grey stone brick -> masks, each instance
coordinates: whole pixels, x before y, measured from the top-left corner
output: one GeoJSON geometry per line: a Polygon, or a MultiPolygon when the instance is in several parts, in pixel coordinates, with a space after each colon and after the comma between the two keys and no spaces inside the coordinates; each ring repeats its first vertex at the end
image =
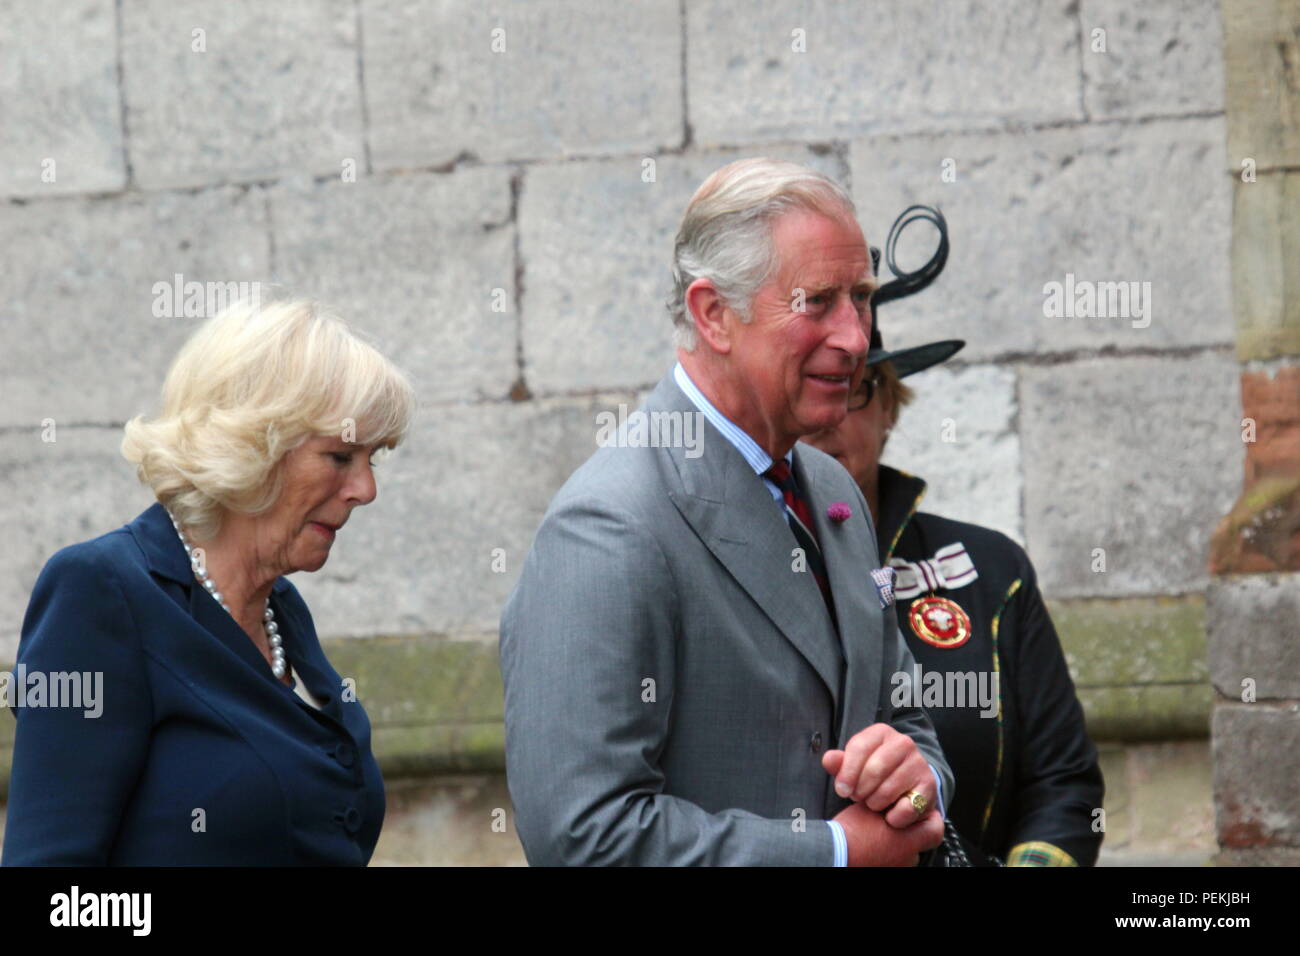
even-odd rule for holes
{"type": "Polygon", "coordinates": [[[252,0],[190,0],[139,0],[122,5],[122,51],[128,130],[134,174],[141,186],[156,187],[267,180],[287,172],[338,173],[347,158],[364,165],[355,8],[349,0],[294,0],[270,4],[252,0]]]}
{"type": "Polygon", "coordinates": [[[1300,788],[1296,787],[1297,755],[1300,751],[1300,712],[1295,705],[1280,707],[1258,704],[1222,704],[1216,708],[1213,721],[1214,790],[1216,822],[1220,847],[1251,849],[1300,847],[1300,788]]]}
{"type": "Polygon", "coordinates": [[[1150,115],[1222,110],[1224,105],[1223,34],[1219,0],[1157,0],[1136,5],[1119,0],[1082,0],[1079,17],[1082,29],[1085,104],[1091,117],[1150,115]],[[1093,32],[1104,29],[1104,53],[1093,49],[1102,38],[1093,32]]]}
{"type": "Polygon", "coordinates": [[[1130,863],[1138,864],[1146,856],[1146,866],[1202,865],[1215,849],[1210,750],[1205,739],[1156,742],[1130,747],[1128,760],[1129,782],[1131,789],[1131,838],[1125,849],[1130,863]]]}
{"type": "Polygon", "coordinates": [[[42,429],[34,427],[0,433],[0,482],[7,491],[0,501],[0,535],[7,544],[0,551],[0,608],[5,609],[0,627],[0,666],[14,662],[24,613],[41,567],[62,547],[97,537],[129,522],[154,502],[153,494],[137,480],[134,467],[120,456],[121,428],[56,427],[52,442],[42,441],[42,429]]]}
{"type": "Polygon", "coordinates": [[[1236,340],[1238,356],[1245,361],[1300,354],[1300,299],[1292,291],[1300,286],[1300,258],[1294,251],[1300,243],[1300,219],[1294,211],[1300,208],[1300,170],[1265,174],[1253,182],[1235,182],[1233,189],[1233,236],[1231,262],[1237,335],[1236,340]]]}
{"type": "Polygon", "coordinates": [[[550,499],[571,473],[596,450],[597,413],[624,402],[635,408],[633,395],[532,402],[444,406],[424,410],[407,443],[377,469],[377,501],[357,512],[336,541],[329,563],[318,573],[293,577],[310,607],[321,636],[411,633],[478,634],[495,632],[502,609],[550,499]],[[504,571],[493,571],[494,552],[501,548],[504,571]]]}
{"type": "Polygon", "coordinates": [[[1037,4],[1009,4],[988,0],[956,4],[939,0],[869,5],[823,0],[794,5],[773,0],[739,6],[731,0],[687,3],[688,115],[699,146],[784,138],[839,139],[867,132],[987,127],[1001,124],[1081,119],[1077,27],[1070,3],[1059,0],[1037,4]],[[801,40],[806,52],[795,52],[801,40]]]}
{"type": "Polygon", "coordinates": [[[424,5],[388,0],[366,0],[362,6],[366,89],[372,157],[376,168],[442,165],[467,152],[483,161],[651,151],[682,143],[681,36],[678,0],[626,0],[594,7],[582,0],[543,0],[526,4],[483,4],[466,0],[424,5]]]}
{"type": "Polygon", "coordinates": [[[1294,77],[1297,42],[1295,26],[1300,14],[1294,0],[1222,0],[1224,36],[1223,50],[1230,168],[1240,175],[1242,159],[1251,158],[1259,169],[1300,166],[1300,101],[1294,77]]]}
{"type": "Polygon", "coordinates": [[[699,185],[717,168],[744,156],[761,155],[803,163],[842,180],[845,172],[834,154],[819,155],[801,147],[761,147],[748,150],[660,156],[653,160],[655,182],[644,182],[641,157],[541,166],[527,170],[520,200],[519,224],[524,262],[523,333],[526,381],[537,394],[580,389],[640,387],[657,382],[673,365],[672,324],[665,305],[671,289],[672,244],[687,204],[699,185]]]}
{"type": "MultiPolygon", "coordinates": [[[[1232,343],[1230,287],[1230,182],[1222,174],[1223,120],[1200,119],[1053,129],[1021,134],[946,135],[855,140],[851,154],[854,195],[870,241],[883,246],[894,218],[913,201],[940,207],[948,221],[952,249],[945,273],[925,292],[891,306],[892,313],[909,322],[917,339],[959,337],[969,340],[963,357],[972,362],[1010,353],[1063,351],[1111,346],[1127,349],[1232,343]],[[1092,317],[1048,317],[1047,283],[1066,284],[1071,274],[1075,283],[1149,283],[1151,309],[1140,319],[1132,300],[1128,318],[1097,308],[1092,317]],[[952,159],[956,181],[943,182],[944,162],[952,159]]],[[[909,243],[933,242],[933,230],[919,223],[904,233],[909,243]]],[[[923,260],[916,256],[899,264],[913,269],[923,260]]]]}
{"type": "Polygon", "coordinates": [[[1300,643],[1297,639],[1297,623],[1300,619],[1300,574],[1251,574],[1213,578],[1207,592],[1208,655],[1213,683],[1218,691],[1231,699],[1242,700],[1244,679],[1253,679],[1255,699],[1300,698],[1300,643]]]}
{"type": "Polygon", "coordinates": [[[27,0],[5,0],[0,5],[0,110],[0,196],[37,196],[118,190],[125,186],[126,174],[122,143],[121,112],[117,80],[115,15],[113,0],[73,0],[55,5],[27,0]],[[46,160],[53,160],[53,182],[43,182],[46,160]]]}
{"type": "MultiPolygon", "coordinates": [[[[934,368],[905,379],[915,391],[915,401],[902,410],[881,460],[927,480],[927,491],[918,508],[923,511],[994,528],[1023,544],[1024,538],[1020,509],[1022,495],[1020,440],[1014,429],[1016,380],[1014,369],[988,366],[970,366],[962,368],[934,368]]],[[[890,350],[922,343],[890,335],[885,344],[890,350]]],[[[885,307],[878,313],[883,324],[888,321],[885,307]]]]}
{"type": "Polygon", "coordinates": [[[1045,590],[1056,596],[1118,596],[1187,592],[1205,588],[1209,533],[1236,499],[1241,483],[1240,397],[1237,366],[1230,358],[1211,355],[1192,358],[1119,358],[1023,369],[1019,404],[1027,539],[1045,590]],[[1095,548],[1104,549],[1105,573],[1092,571],[1095,548]]]}
{"type": "Polygon", "coordinates": [[[263,281],[267,275],[268,240],[263,197],[236,189],[217,189],[194,194],[168,193],[137,194],[98,200],[64,198],[26,205],[0,205],[0,235],[5,235],[8,260],[0,278],[0,425],[33,426],[48,416],[60,424],[118,422],[156,410],[164,374],[177,350],[202,320],[175,312],[159,317],[154,314],[155,284],[174,286],[177,273],[187,281],[222,283],[263,281]]]}
{"type": "Polygon", "coordinates": [[[523,850],[514,828],[514,813],[504,773],[484,776],[458,775],[414,781],[385,781],[386,810],[383,828],[370,866],[527,866],[523,850]],[[507,829],[503,832],[492,827],[504,810],[507,829]]]}
{"type": "Polygon", "coordinates": [[[504,398],[517,376],[514,238],[509,173],[504,169],[480,168],[453,173],[364,178],[356,182],[287,185],[272,192],[277,278],[290,288],[329,302],[376,337],[376,345],[410,373],[423,402],[504,398]],[[497,300],[506,311],[492,311],[497,300]]]}

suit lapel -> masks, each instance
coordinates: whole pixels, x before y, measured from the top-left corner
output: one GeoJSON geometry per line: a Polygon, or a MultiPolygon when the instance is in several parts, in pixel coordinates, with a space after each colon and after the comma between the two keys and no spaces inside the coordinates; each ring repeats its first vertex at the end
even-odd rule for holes
{"type": "MultiPolygon", "coordinates": [[[[792,569],[793,549],[798,546],[784,516],[763,481],[725,437],[706,421],[700,456],[688,459],[683,448],[660,449],[671,461],[676,481],[670,481],[669,497],[703,543],[821,677],[838,707],[842,661],[829,614],[811,571],[797,572],[792,569]]],[[[669,375],[661,382],[645,405],[647,410],[693,413],[697,410],[669,375]]]]}
{"type": "Polygon", "coordinates": [[[254,644],[224,608],[200,586],[194,585],[191,589],[190,612],[193,619],[231,652],[268,679],[275,680],[265,660],[254,644]]]}
{"type": "Polygon", "coordinates": [[[853,515],[842,523],[831,522],[826,510],[837,500],[832,489],[848,487],[849,477],[829,470],[843,470],[837,462],[799,443],[795,449],[795,477],[808,501],[827,568],[845,659],[845,682],[842,711],[836,712],[841,746],[855,733],[877,721],[877,707],[881,690],[882,611],[868,571],[876,565],[871,556],[871,532],[860,506],[853,499],[843,502],[850,505],[853,515]]]}
{"type": "Polygon", "coordinates": [[[320,648],[318,639],[314,639],[314,632],[309,635],[310,622],[302,619],[282,597],[282,592],[287,589],[287,583],[282,578],[276,585],[274,598],[277,617],[287,625],[281,632],[296,679],[303,682],[307,689],[323,705],[317,710],[300,701],[295,701],[312,715],[323,714],[342,724],[344,720],[341,704],[342,682],[333,671],[320,648]]]}
{"type": "Polygon", "coordinates": [[[195,580],[185,552],[162,505],[156,503],[128,526],[145,556],[152,574],[180,584],[188,597],[182,605],[199,625],[228,651],[247,665],[260,680],[314,715],[322,712],[341,724],[342,718],[338,689],[328,672],[328,664],[319,650],[318,642],[309,639],[306,632],[309,622],[302,621],[281,597],[290,585],[284,578],[277,579],[273,587],[272,596],[289,660],[298,676],[315,696],[326,701],[320,712],[298,701],[295,694],[274,676],[262,654],[230,615],[195,580]]]}

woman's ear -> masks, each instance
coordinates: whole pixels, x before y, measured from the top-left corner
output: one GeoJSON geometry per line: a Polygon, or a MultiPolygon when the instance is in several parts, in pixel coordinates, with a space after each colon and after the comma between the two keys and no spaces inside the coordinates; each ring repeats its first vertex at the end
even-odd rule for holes
{"type": "Polygon", "coordinates": [[[685,294],[685,306],[694,324],[698,339],[708,345],[711,350],[720,354],[727,354],[731,351],[730,331],[726,317],[729,308],[711,280],[703,277],[692,281],[685,294]]]}
{"type": "Polygon", "coordinates": [[[892,390],[886,381],[879,389],[879,395],[878,399],[881,403],[881,410],[882,418],[885,424],[886,435],[895,425],[899,416],[899,409],[894,400],[892,390]]]}

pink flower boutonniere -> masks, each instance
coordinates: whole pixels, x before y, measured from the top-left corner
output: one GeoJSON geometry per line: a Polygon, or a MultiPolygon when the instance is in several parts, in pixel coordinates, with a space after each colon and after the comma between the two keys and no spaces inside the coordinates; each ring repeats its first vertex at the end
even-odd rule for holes
{"type": "Polygon", "coordinates": [[[827,510],[827,515],[833,522],[842,523],[852,516],[852,510],[845,502],[836,502],[829,506],[827,510]]]}

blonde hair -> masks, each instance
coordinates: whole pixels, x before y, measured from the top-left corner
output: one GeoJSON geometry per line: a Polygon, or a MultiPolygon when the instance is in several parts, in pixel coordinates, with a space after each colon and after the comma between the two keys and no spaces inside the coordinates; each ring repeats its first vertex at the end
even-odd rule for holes
{"type": "Polygon", "coordinates": [[[136,464],[139,478],[197,540],[208,539],[219,531],[224,510],[256,516],[271,508],[281,493],[280,465],[285,455],[313,436],[338,435],[360,444],[395,448],[404,438],[416,401],[407,376],[339,319],[306,300],[264,304],[236,303],[204,323],[185,344],[172,363],[163,387],[161,414],[150,422],[139,416],[127,423],[121,450],[126,459],[136,464]]]}
{"type": "Polygon", "coordinates": [[[707,178],[689,202],[675,240],[672,269],[674,289],[667,306],[674,324],[674,343],[690,352],[696,347],[696,329],[685,305],[685,291],[697,278],[711,279],[723,299],[746,322],[754,295],[778,265],[771,240],[772,223],[780,214],[798,207],[831,218],[857,216],[852,199],[846,188],[818,171],[794,163],[764,158],[749,158],[726,164],[707,178]]]}
{"type": "Polygon", "coordinates": [[[890,401],[891,413],[890,427],[896,423],[903,407],[911,403],[914,398],[914,389],[903,383],[891,361],[884,361],[876,364],[875,368],[879,375],[879,389],[883,396],[887,395],[890,401]]]}

